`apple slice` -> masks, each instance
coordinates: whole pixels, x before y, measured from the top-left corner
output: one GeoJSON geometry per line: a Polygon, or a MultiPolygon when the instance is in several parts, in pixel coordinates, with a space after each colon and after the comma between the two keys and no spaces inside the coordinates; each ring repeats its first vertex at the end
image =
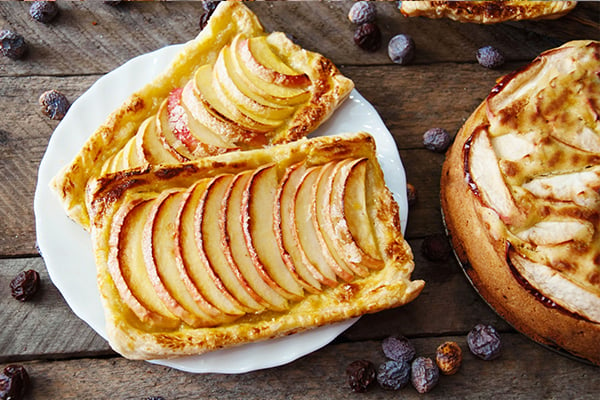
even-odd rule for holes
{"type": "Polygon", "coordinates": [[[572,241],[576,241],[581,243],[588,244],[592,241],[595,231],[594,225],[590,222],[582,219],[565,217],[565,218],[550,220],[543,220],[524,230],[517,232],[516,236],[523,240],[542,246],[549,246],[556,245],[572,241]]]}
{"type": "Polygon", "coordinates": [[[240,112],[236,106],[223,92],[219,84],[213,80],[212,66],[207,64],[198,68],[194,76],[194,81],[196,89],[210,106],[209,110],[213,110],[216,115],[221,116],[237,124],[243,128],[259,133],[265,133],[271,131],[278,125],[279,121],[264,120],[269,122],[268,124],[255,121],[240,112]]]}
{"type": "Polygon", "coordinates": [[[215,110],[212,107],[197,88],[193,80],[190,80],[184,87],[182,93],[182,103],[196,121],[209,129],[226,143],[228,147],[235,147],[243,144],[251,146],[259,146],[267,144],[268,140],[264,133],[259,133],[242,127],[221,115],[215,110]]]}
{"type": "Polygon", "coordinates": [[[533,261],[516,252],[512,247],[509,247],[507,257],[510,263],[521,277],[537,291],[543,296],[567,310],[596,323],[600,323],[600,296],[596,293],[581,287],[573,282],[550,266],[533,261]]]}
{"type": "Polygon", "coordinates": [[[478,127],[465,144],[465,172],[467,177],[470,182],[470,187],[481,200],[485,204],[496,212],[502,221],[511,225],[519,225],[526,220],[526,215],[516,203],[502,175],[497,158],[486,130],[482,127],[478,127]]]}
{"type": "Polygon", "coordinates": [[[230,315],[243,315],[247,310],[231,294],[208,260],[203,244],[200,227],[204,210],[204,203],[209,190],[214,184],[216,179],[209,178],[198,182],[189,189],[189,196],[180,211],[180,215],[177,219],[178,225],[176,231],[178,243],[175,254],[175,259],[184,283],[187,289],[194,297],[201,296],[223,313],[230,315]]]}
{"type": "Polygon", "coordinates": [[[266,39],[266,35],[247,39],[241,39],[238,44],[238,49],[240,60],[246,65],[248,69],[254,73],[264,81],[287,87],[305,87],[311,84],[310,78],[306,74],[298,72],[282,61],[280,57],[273,51],[266,39]]]}
{"type": "Polygon", "coordinates": [[[339,163],[336,168],[332,189],[330,212],[331,225],[333,229],[334,242],[339,253],[346,257],[346,262],[354,266],[353,270],[356,270],[358,264],[371,269],[381,269],[384,265],[376,241],[371,221],[369,217],[367,207],[366,186],[367,158],[349,159],[339,163]]]}
{"type": "Polygon", "coordinates": [[[153,165],[164,163],[179,163],[178,159],[165,149],[164,145],[160,140],[156,131],[154,116],[148,118],[142,122],[136,134],[136,144],[138,159],[142,160],[145,163],[149,163],[153,165]]]}
{"type": "Polygon", "coordinates": [[[190,293],[181,277],[175,259],[175,248],[178,244],[175,233],[174,224],[183,203],[188,195],[185,191],[176,189],[162,192],[153,204],[144,227],[143,242],[142,241],[144,259],[150,280],[157,294],[169,310],[191,327],[210,326],[218,322],[211,317],[210,307],[204,299],[199,304],[190,293]]]}
{"type": "Polygon", "coordinates": [[[153,204],[151,200],[138,199],[123,203],[116,212],[111,223],[109,241],[109,250],[107,262],[109,272],[121,299],[143,323],[160,328],[174,328],[180,324],[179,319],[168,310],[154,289],[147,272],[142,252],[142,246],[143,228],[153,204]]]}
{"type": "Polygon", "coordinates": [[[333,280],[327,280],[308,259],[299,242],[298,234],[295,228],[295,209],[294,205],[295,194],[301,180],[305,174],[306,168],[305,164],[301,162],[293,165],[287,168],[279,184],[275,198],[273,214],[273,229],[275,233],[275,239],[281,254],[286,265],[290,271],[302,285],[307,290],[314,293],[322,290],[321,284],[326,284],[333,287],[337,285],[337,281],[333,280]]]}
{"type": "Polygon", "coordinates": [[[273,163],[256,169],[252,174],[243,192],[241,214],[243,235],[248,252],[255,267],[264,281],[282,296],[288,299],[297,301],[304,297],[303,289],[296,278],[295,270],[289,270],[284,261],[277,245],[277,240],[273,226],[273,212],[265,212],[266,206],[275,204],[275,200],[278,184],[277,169],[273,163]]]}
{"type": "Polygon", "coordinates": [[[156,115],[155,120],[157,134],[164,147],[176,158],[181,162],[189,161],[194,158],[193,154],[189,151],[187,147],[175,134],[171,127],[169,119],[168,107],[169,97],[162,102],[156,115]]]}
{"type": "Polygon", "coordinates": [[[280,105],[261,98],[259,101],[245,94],[238,86],[231,75],[231,73],[228,69],[225,61],[226,55],[231,51],[227,45],[219,54],[215,63],[213,71],[216,80],[218,81],[226,95],[235,103],[242,113],[246,114],[252,119],[260,121],[260,118],[267,118],[273,120],[284,120],[290,117],[295,111],[294,107],[280,105]]]}
{"type": "Polygon", "coordinates": [[[572,202],[580,206],[592,209],[600,207],[600,167],[592,167],[592,168],[581,171],[555,175],[537,177],[523,184],[522,187],[537,197],[551,200],[572,202]]]}
{"type": "Polygon", "coordinates": [[[222,241],[222,236],[220,222],[224,197],[232,180],[232,175],[218,175],[208,186],[203,200],[199,205],[196,215],[197,220],[196,237],[198,248],[204,251],[208,261],[208,265],[212,267],[227,289],[245,309],[246,312],[259,312],[265,309],[261,299],[248,284],[238,267],[230,261],[229,243],[222,241]]]}
{"type": "Polygon", "coordinates": [[[313,221],[318,240],[323,250],[324,255],[338,276],[345,280],[351,280],[354,274],[362,277],[367,276],[369,272],[367,268],[357,263],[346,263],[346,254],[337,251],[335,233],[331,218],[331,202],[333,183],[340,161],[332,161],[320,167],[320,172],[316,184],[313,188],[313,197],[311,202],[313,221]]]}
{"type": "Polygon", "coordinates": [[[173,133],[185,146],[194,158],[210,155],[219,154],[238,149],[237,146],[231,145],[192,117],[190,112],[183,103],[182,98],[183,88],[176,88],[169,93],[167,104],[168,122],[173,133]]]}
{"type": "Polygon", "coordinates": [[[222,209],[219,222],[221,230],[221,241],[226,245],[224,249],[225,255],[231,267],[239,269],[248,284],[256,295],[255,299],[269,308],[276,310],[286,310],[289,302],[271,286],[272,281],[264,271],[259,269],[254,263],[245,242],[242,224],[242,200],[246,186],[252,175],[253,170],[248,170],[234,176],[223,198],[222,209]]]}
{"type": "Polygon", "coordinates": [[[230,58],[224,58],[229,70],[233,72],[232,79],[235,75],[234,81],[239,82],[238,87],[248,95],[252,93],[275,103],[286,106],[293,106],[304,103],[311,97],[310,87],[303,88],[287,87],[278,85],[272,82],[267,82],[256,75],[243,61],[240,56],[240,48],[243,47],[242,41],[245,40],[238,35],[232,41],[230,47],[231,51],[229,52],[230,58]]]}
{"type": "MultiPolygon", "coordinates": [[[[295,230],[298,235],[298,241],[303,252],[306,256],[311,264],[316,268],[325,279],[326,284],[337,281],[336,272],[323,253],[323,250],[317,236],[317,232],[315,228],[313,213],[314,193],[313,189],[316,185],[320,170],[320,167],[309,167],[301,179],[294,197],[294,220],[295,230]]],[[[344,278],[348,278],[347,274],[343,274],[344,278]]],[[[348,280],[352,279],[351,275],[348,280]]]]}

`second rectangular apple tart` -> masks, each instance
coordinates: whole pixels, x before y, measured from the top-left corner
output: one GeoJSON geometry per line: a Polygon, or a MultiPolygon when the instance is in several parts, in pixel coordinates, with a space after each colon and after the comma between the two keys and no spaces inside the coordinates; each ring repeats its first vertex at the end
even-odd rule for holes
{"type": "Polygon", "coordinates": [[[174,166],[155,166],[110,174],[96,180],[88,188],[87,199],[101,295],[107,319],[107,333],[112,347],[127,358],[148,359],[195,354],[244,343],[272,338],[405,304],[416,298],[425,282],[410,278],[414,266],[411,250],[401,234],[398,207],[386,185],[376,157],[374,139],[366,133],[305,139],[264,149],[222,154],[174,166]]]}

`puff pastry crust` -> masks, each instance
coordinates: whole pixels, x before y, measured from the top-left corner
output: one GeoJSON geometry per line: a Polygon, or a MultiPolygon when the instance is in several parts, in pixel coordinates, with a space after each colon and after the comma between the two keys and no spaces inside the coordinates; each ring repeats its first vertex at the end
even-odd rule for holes
{"type": "Polygon", "coordinates": [[[573,9],[576,5],[577,1],[401,1],[400,12],[409,17],[422,16],[435,19],[442,18],[448,18],[455,21],[472,23],[489,24],[515,20],[552,19],[559,18],[573,9]]]}
{"type": "Polygon", "coordinates": [[[543,53],[529,65],[502,78],[492,92],[461,128],[443,166],[441,199],[446,225],[457,255],[478,291],[495,310],[517,329],[539,342],[561,349],[600,365],[600,118],[600,43],[595,41],[574,41],[543,53]]]}
{"type": "MultiPolygon", "coordinates": [[[[202,353],[220,348],[277,337],[362,315],[405,304],[414,299],[423,288],[424,281],[409,279],[414,266],[411,250],[401,234],[398,207],[384,181],[382,171],[376,159],[374,140],[368,133],[311,138],[263,149],[221,154],[176,166],[150,167],[111,174],[93,181],[88,190],[87,202],[92,220],[91,230],[98,271],[98,281],[106,316],[108,337],[112,347],[126,357],[134,359],[150,359],[202,353]],[[276,169],[279,182],[295,165],[324,170],[326,167],[349,161],[358,160],[365,163],[364,200],[370,223],[362,224],[360,230],[368,229],[373,238],[372,246],[362,246],[380,261],[375,267],[363,268],[367,264],[355,258],[355,273],[344,279],[334,276],[333,282],[325,280],[318,290],[312,290],[306,285],[299,295],[288,296],[282,310],[268,305],[261,309],[236,313],[231,311],[226,318],[192,326],[182,317],[145,322],[131,305],[136,302],[125,301],[111,269],[110,260],[125,239],[136,237],[132,230],[124,230],[115,236],[111,229],[119,225],[120,211],[129,206],[167,197],[172,193],[180,193],[224,176],[242,177],[265,169],[265,165],[276,169]]],[[[267,213],[271,212],[268,204],[263,204],[259,223],[270,225],[267,213]]]]}
{"type": "MultiPolygon", "coordinates": [[[[326,119],[349,94],[353,87],[352,81],[344,77],[331,61],[319,54],[305,50],[294,44],[282,33],[266,33],[256,16],[241,2],[220,2],[206,27],[196,37],[186,44],[164,73],[127,99],[91,136],[77,155],[53,180],[51,185],[58,195],[68,215],[85,228],[89,229],[89,217],[84,203],[85,189],[89,181],[106,173],[149,164],[172,164],[228,151],[243,150],[296,140],[307,135],[326,119]],[[217,65],[223,57],[223,51],[233,53],[232,42],[247,46],[250,40],[259,49],[273,51],[277,54],[269,59],[276,69],[280,67],[293,76],[291,82],[284,80],[265,83],[283,97],[281,87],[290,92],[297,91],[302,94],[292,99],[277,97],[252,99],[240,92],[235,93],[257,109],[254,120],[241,113],[238,106],[223,97],[223,87],[211,82],[218,73],[217,65]],[[161,129],[176,130],[178,121],[173,119],[180,102],[184,100],[188,99],[186,118],[196,120],[196,131],[190,127],[191,136],[205,135],[211,139],[186,147],[181,137],[173,138],[173,132],[161,135],[161,129]],[[265,109],[271,109],[278,119],[274,120],[271,114],[264,114],[265,109]],[[301,90],[294,86],[296,77],[304,78],[298,80],[301,90]]],[[[268,72],[262,78],[270,79],[268,72]]]]}

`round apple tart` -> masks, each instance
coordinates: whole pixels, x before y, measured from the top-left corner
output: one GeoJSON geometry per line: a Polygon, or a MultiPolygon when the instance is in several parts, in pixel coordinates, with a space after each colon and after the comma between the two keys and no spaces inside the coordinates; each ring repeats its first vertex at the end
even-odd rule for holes
{"type": "Polygon", "coordinates": [[[563,350],[600,365],[600,43],[595,41],[574,41],[543,53],[528,65],[500,79],[484,102],[477,108],[458,133],[444,163],[441,182],[441,202],[446,226],[457,256],[470,280],[485,300],[515,328],[540,343],[563,350]]]}

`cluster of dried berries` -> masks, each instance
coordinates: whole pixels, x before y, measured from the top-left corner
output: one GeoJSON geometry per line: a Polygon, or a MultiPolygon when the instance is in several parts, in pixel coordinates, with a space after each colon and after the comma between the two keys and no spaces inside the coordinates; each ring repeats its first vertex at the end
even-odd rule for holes
{"type": "Polygon", "coordinates": [[[377,14],[375,4],[368,1],[357,1],[350,9],[348,15],[348,19],[353,23],[357,25],[353,38],[356,45],[362,49],[370,52],[374,52],[380,49],[382,42],[382,37],[381,32],[376,22],[377,14]]]}
{"type": "Polygon", "coordinates": [[[26,392],[29,386],[29,376],[26,370],[23,366],[14,364],[6,366],[0,376],[0,399],[4,399],[19,400],[23,399],[26,392]]]}
{"type": "MultiPolygon", "coordinates": [[[[416,351],[409,339],[400,335],[395,335],[384,339],[381,346],[384,354],[387,359],[377,367],[370,360],[358,360],[350,364],[346,370],[349,387],[356,392],[366,392],[376,379],[381,388],[388,390],[399,390],[407,386],[409,382],[420,393],[430,392],[438,383],[441,374],[446,375],[456,374],[462,365],[463,355],[461,347],[455,341],[446,341],[437,347],[434,359],[422,356],[416,357],[416,351]]],[[[502,347],[500,337],[494,327],[490,325],[477,324],[469,333],[467,337],[467,343],[470,350],[474,355],[484,360],[491,360],[499,356],[502,347]]]]}

